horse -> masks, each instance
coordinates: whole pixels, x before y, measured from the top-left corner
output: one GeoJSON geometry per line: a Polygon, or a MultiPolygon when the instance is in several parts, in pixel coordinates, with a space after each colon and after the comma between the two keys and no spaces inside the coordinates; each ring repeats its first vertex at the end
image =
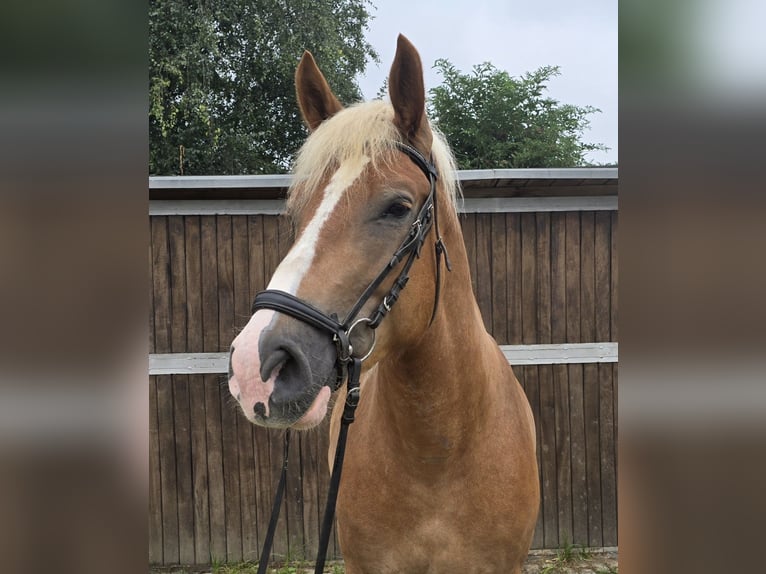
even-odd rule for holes
{"type": "MultiPolygon", "coordinates": [[[[353,308],[361,319],[346,327],[348,354],[361,359],[361,391],[355,422],[349,433],[337,505],[337,530],[347,574],[428,573],[519,573],[528,553],[538,514],[539,496],[534,423],[526,396],[494,339],[487,333],[472,290],[469,267],[456,206],[459,198],[455,161],[444,138],[427,118],[422,64],[416,48],[400,34],[388,82],[390,102],[375,100],[344,107],[333,93],[311,54],[305,51],[296,70],[296,95],[309,135],[296,158],[286,208],[294,223],[296,241],[271,278],[267,291],[299,304],[305,314],[281,313],[279,304],[257,310],[231,344],[228,387],[249,422],[267,427],[309,429],[324,421],[334,388],[345,373],[337,369],[343,345],[304,315],[317,315],[336,322],[353,308]],[[416,234],[421,244],[409,249],[410,256],[391,257],[402,250],[416,234]]],[[[346,390],[337,391],[330,424],[332,464],[346,390]]]]}

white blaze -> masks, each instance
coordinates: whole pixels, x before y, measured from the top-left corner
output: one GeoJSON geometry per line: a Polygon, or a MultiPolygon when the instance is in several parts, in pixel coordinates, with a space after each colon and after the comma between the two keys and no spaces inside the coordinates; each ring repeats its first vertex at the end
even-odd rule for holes
{"type": "Polygon", "coordinates": [[[312,219],[304,230],[301,236],[278,267],[267,288],[279,290],[295,295],[303,277],[310,267],[316,251],[316,246],[322,227],[334,210],[346,191],[360,175],[369,160],[366,156],[362,156],[358,162],[348,162],[342,165],[336,172],[325,189],[323,198],[312,219]]]}
{"type": "MultiPolygon", "coordinates": [[[[369,159],[363,156],[358,160],[341,165],[328,183],[319,206],[298,240],[278,267],[267,288],[276,289],[295,295],[314,258],[320,232],[346,191],[361,174],[369,159]]],[[[231,344],[235,350],[231,357],[234,376],[229,381],[230,392],[239,401],[246,416],[253,421],[253,408],[258,403],[263,403],[267,417],[269,413],[269,401],[281,365],[277,366],[265,382],[260,377],[261,362],[259,343],[262,333],[268,330],[276,313],[270,310],[258,310],[231,344]]],[[[301,423],[311,426],[324,417],[329,397],[329,388],[326,393],[322,391],[307,415],[308,420],[301,419],[301,423]]]]}

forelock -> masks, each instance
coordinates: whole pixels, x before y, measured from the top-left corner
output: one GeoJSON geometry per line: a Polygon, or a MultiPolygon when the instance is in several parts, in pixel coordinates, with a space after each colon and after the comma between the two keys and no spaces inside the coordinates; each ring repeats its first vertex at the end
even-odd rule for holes
{"type": "MultiPolygon", "coordinates": [[[[293,183],[288,193],[288,210],[294,214],[300,212],[322,181],[327,179],[341,164],[350,161],[357,162],[364,156],[368,157],[370,168],[377,171],[396,157],[397,145],[402,139],[393,121],[394,111],[391,103],[380,100],[373,100],[345,108],[321,124],[308,138],[297,154],[293,169],[293,183]]],[[[431,127],[433,133],[432,158],[449,201],[454,208],[460,193],[455,162],[447,144],[440,132],[431,127]]]]}

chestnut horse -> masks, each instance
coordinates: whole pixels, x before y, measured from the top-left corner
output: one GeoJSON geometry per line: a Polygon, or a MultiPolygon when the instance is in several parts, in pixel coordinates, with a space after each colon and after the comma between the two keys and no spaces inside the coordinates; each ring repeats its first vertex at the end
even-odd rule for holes
{"type": "MultiPolygon", "coordinates": [[[[287,209],[295,222],[296,242],[272,277],[268,290],[280,291],[306,302],[326,316],[346,316],[412,231],[423,205],[428,201],[430,177],[406,150],[413,148],[432,162],[438,175],[435,186],[437,223],[414,258],[406,288],[374,333],[364,321],[350,336],[355,355],[370,355],[363,361],[360,400],[355,423],[350,429],[337,506],[338,534],[348,574],[417,573],[519,573],[528,552],[539,507],[534,424],[528,401],[499,347],[486,331],[472,291],[467,258],[456,208],[455,164],[446,143],[425,116],[425,94],[420,56],[410,42],[400,35],[388,83],[391,103],[372,101],[345,108],[336,99],[310,53],[303,54],[295,77],[301,113],[311,133],[296,160],[287,209]],[[452,263],[451,273],[438,273],[440,239],[452,263]]],[[[337,374],[338,349],[331,336],[315,326],[273,309],[258,309],[231,345],[229,387],[250,422],[269,427],[307,429],[323,421],[337,374]]],[[[359,317],[369,317],[378,310],[406,261],[400,260],[360,308],[359,317]]],[[[335,445],[345,392],[341,390],[331,420],[331,444],[335,445]]]]}

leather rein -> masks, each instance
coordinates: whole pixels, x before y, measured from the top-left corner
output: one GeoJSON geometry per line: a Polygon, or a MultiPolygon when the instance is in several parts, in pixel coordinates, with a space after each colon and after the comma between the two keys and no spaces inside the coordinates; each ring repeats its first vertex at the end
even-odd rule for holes
{"type": "MultiPolygon", "coordinates": [[[[336,347],[336,379],[331,390],[336,391],[346,380],[347,390],[319,543],[315,574],[321,574],[324,568],[342,468],[348,427],[353,421],[360,394],[359,380],[362,362],[370,356],[375,346],[375,331],[397,301],[409,278],[409,272],[415,260],[420,257],[422,247],[431,228],[435,226],[436,283],[433,309],[429,325],[433,322],[437,311],[441,282],[441,257],[451,272],[451,262],[439,231],[436,184],[438,175],[435,166],[413,147],[397,142],[396,147],[410,158],[429,179],[430,191],[407,235],[384,268],[363,292],[344,319],[340,321],[335,313],[329,315],[303,300],[289,293],[277,290],[265,290],[257,294],[252,305],[252,313],[262,309],[272,310],[288,315],[329,334],[336,347]],[[377,289],[403,260],[404,264],[389,291],[369,317],[357,318],[361,310],[377,289]],[[372,344],[363,356],[357,355],[351,343],[352,332],[360,325],[366,325],[373,334],[372,344]]],[[[285,488],[290,435],[289,428],[285,434],[283,464],[267,533],[259,562],[258,574],[265,574],[285,488]]]]}

